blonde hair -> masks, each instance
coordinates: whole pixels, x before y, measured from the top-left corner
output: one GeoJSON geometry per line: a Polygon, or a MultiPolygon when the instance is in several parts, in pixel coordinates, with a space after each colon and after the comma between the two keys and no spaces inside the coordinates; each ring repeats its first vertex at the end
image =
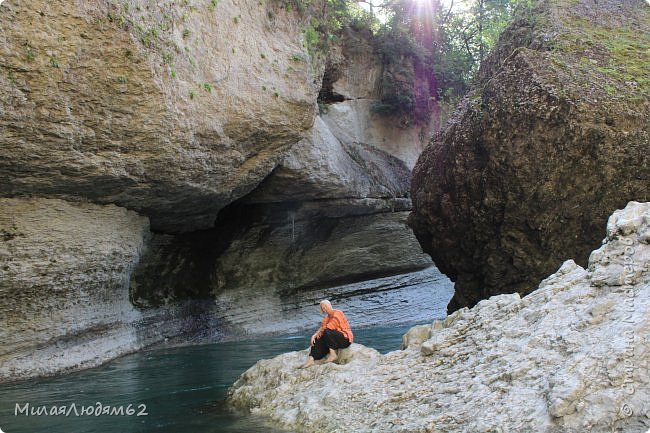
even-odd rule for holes
{"type": "Polygon", "coordinates": [[[321,302],[320,300],[319,306],[322,306],[324,304],[328,306],[330,308],[332,308],[331,302],[327,300],[322,300],[321,302]]]}

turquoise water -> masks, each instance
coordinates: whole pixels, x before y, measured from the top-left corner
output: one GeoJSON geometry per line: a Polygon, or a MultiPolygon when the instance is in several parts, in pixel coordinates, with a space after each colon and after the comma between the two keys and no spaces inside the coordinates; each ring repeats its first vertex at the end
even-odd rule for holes
{"type": "MultiPolygon", "coordinates": [[[[240,374],[260,359],[271,357],[284,352],[305,349],[308,345],[308,335],[293,335],[240,342],[229,342],[146,351],[122,357],[100,367],[54,378],[33,380],[0,386],[0,429],[6,433],[38,432],[59,433],[103,433],[156,432],[223,433],[264,432],[275,433],[282,432],[265,425],[263,420],[246,414],[232,413],[223,402],[228,388],[240,374]],[[96,402],[115,408],[132,406],[136,414],[131,416],[109,415],[92,416],[80,414],[82,406],[97,406],[96,402]],[[54,405],[70,411],[70,416],[27,416],[20,413],[27,403],[36,408],[45,406],[49,412],[54,405]],[[71,408],[73,403],[80,416],[76,416],[71,408]],[[15,415],[17,403],[19,407],[19,414],[15,415]],[[147,415],[135,416],[144,411],[147,415]]],[[[403,325],[385,328],[356,329],[354,341],[375,348],[383,353],[400,348],[401,336],[413,325],[403,325]]]]}

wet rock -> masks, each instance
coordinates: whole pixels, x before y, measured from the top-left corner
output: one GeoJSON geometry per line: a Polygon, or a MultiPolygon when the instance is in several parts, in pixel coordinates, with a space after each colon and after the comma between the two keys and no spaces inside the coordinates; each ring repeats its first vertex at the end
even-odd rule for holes
{"type": "Polygon", "coordinates": [[[322,299],[329,299],[344,312],[353,328],[420,322],[444,318],[446,314],[446,306],[453,293],[453,284],[433,266],[420,271],[372,279],[341,285],[318,287],[310,287],[303,290],[286,292],[274,290],[251,290],[246,287],[228,290],[216,295],[216,314],[220,319],[221,327],[233,335],[251,335],[289,333],[315,330],[323,318],[317,306],[322,299]]]}
{"type": "MultiPolygon", "coordinates": [[[[650,397],[650,378],[646,373],[650,363],[650,348],[645,337],[650,331],[650,246],[640,241],[650,223],[650,203],[630,202],[625,209],[612,214],[603,246],[592,253],[587,270],[568,259],[555,273],[544,280],[535,291],[522,298],[517,294],[495,296],[480,302],[473,308],[456,311],[443,322],[435,322],[430,329],[431,337],[420,344],[413,343],[406,349],[356,363],[318,366],[301,373],[292,373],[289,366],[300,361],[306,353],[296,352],[261,361],[242,375],[229,391],[230,402],[296,431],[344,432],[351,431],[441,432],[480,431],[591,432],[596,433],[616,431],[644,432],[650,426],[647,402],[650,397]],[[625,285],[595,284],[594,276],[600,273],[618,274],[621,263],[628,279],[625,285]]],[[[408,332],[408,338],[426,333],[426,327],[419,326],[408,332]]]]}

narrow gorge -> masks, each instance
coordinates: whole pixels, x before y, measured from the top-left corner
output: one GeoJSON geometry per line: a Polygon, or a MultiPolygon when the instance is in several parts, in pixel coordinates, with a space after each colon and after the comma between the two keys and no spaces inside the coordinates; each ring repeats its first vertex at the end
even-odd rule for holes
{"type": "MultiPolygon", "coordinates": [[[[306,312],[321,296],[348,298],[394,287],[421,287],[432,281],[452,287],[435,269],[406,224],[412,168],[431,131],[429,123],[406,124],[396,116],[373,113],[370,106],[380,98],[383,63],[372,34],[348,28],[328,51],[318,51],[306,40],[310,17],[281,3],[222,2],[217,5],[185,2],[83,2],[72,7],[61,1],[27,5],[11,1],[2,5],[2,102],[0,164],[0,261],[0,287],[3,349],[0,354],[0,381],[93,366],[158,342],[178,343],[209,341],[299,330],[312,325],[316,312],[306,312]],[[384,278],[413,271],[423,272],[391,283],[384,278]]],[[[358,323],[375,321],[370,313],[358,323]]]]}
{"type": "Polygon", "coordinates": [[[385,354],[356,343],[337,361],[297,371],[309,350],[297,351],[258,361],[229,389],[229,403],[293,431],[488,432],[626,432],[645,433],[650,426],[649,346],[650,326],[650,174],[649,99],[650,7],[641,1],[538,1],[521,10],[482,65],[471,90],[460,103],[444,130],[426,147],[415,165],[412,183],[413,210],[408,220],[424,250],[455,283],[455,294],[448,307],[450,314],[443,320],[416,326],[403,335],[402,348],[385,354]]]}
{"type": "Polygon", "coordinates": [[[0,0],[0,430],[99,433],[119,431],[266,432],[439,432],[646,433],[650,425],[650,5],[644,0],[293,0],[0,0]],[[355,341],[314,364],[306,363],[310,336],[333,310],[318,306],[322,299],[332,300],[340,324],[349,320],[355,341]],[[97,410],[96,417],[41,416],[19,408],[26,403],[59,411],[62,405],[144,405],[151,415],[121,417],[97,410]]]}

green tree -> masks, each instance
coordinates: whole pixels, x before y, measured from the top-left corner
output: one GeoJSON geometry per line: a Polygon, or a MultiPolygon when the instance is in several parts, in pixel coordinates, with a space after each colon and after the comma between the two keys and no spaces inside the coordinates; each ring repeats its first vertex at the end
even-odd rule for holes
{"type": "Polygon", "coordinates": [[[441,27],[439,33],[441,37],[434,49],[435,56],[439,67],[437,69],[443,89],[452,89],[460,94],[465,92],[484,59],[498,40],[500,35],[512,19],[516,8],[523,0],[471,0],[468,10],[455,12],[451,9],[445,13],[444,17],[440,22],[441,27]],[[455,75],[457,82],[453,81],[455,75]]]}

